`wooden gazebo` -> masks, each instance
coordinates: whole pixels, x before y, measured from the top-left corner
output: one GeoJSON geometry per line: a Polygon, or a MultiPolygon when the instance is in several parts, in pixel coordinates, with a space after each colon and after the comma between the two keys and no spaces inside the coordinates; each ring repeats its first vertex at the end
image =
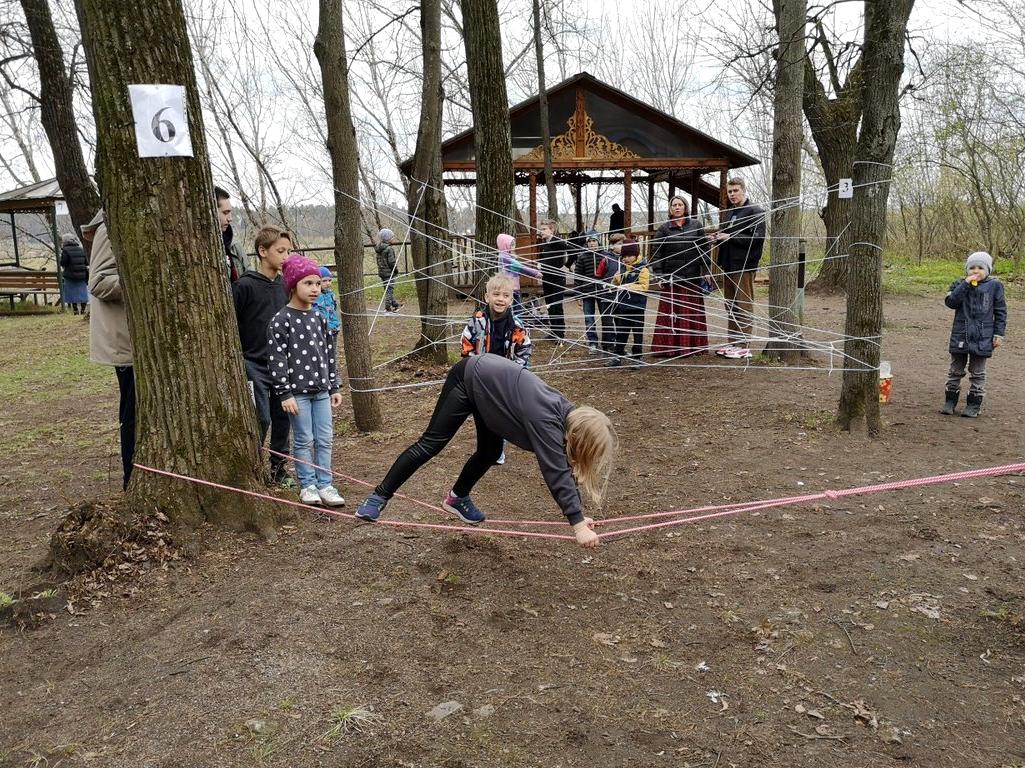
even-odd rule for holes
{"type": "MultiPolygon", "coordinates": [[[[759,164],[758,160],[595,78],[585,71],[547,89],[553,161],[553,174],[557,184],[573,184],[577,189],[577,229],[583,229],[579,189],[586,184],[621,184],[624,189],[624,225],[633,230],[632,189],[634,184],[647,185],[647,230],[655,224],[655,185],[668,182],[671,194],[677,190],[690,195],[692,211],[700,199],[720,209],[726,205],[726,183],[729,170],[759,164]],[[719,172],[718,185],[702,180],[702,175],[719,172]],[[609,171],[622,171],[621,175],[605,175],[609,171]]],[[[532,229],[537,225],[537,186],[544,183],[539,97],[535,96],[512,107],[509,113],[512,136],[513,165],[517,185],[529,185],[529,223],[532,229]]],[[[442,164],[446,186],[476,185],[473,130],[467,130],[442,143],[442,164]]],[[[400,168],[405,174],[412,173],[411,159],[400,168]]]]}

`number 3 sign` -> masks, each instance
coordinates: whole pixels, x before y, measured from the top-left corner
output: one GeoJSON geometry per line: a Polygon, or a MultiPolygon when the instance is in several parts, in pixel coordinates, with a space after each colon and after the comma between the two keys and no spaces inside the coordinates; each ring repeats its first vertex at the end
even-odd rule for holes
{"type": "Polygon", "coordinates": [[[193,153],[186,112],[184,87],[179,85],[128,85],[131,100],[139,157],[192,157],[193,153]]]}

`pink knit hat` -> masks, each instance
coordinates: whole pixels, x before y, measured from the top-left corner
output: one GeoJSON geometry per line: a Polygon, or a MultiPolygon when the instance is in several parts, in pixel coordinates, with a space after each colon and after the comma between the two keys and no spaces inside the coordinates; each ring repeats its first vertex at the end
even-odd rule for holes
{"type": "Polygon", "coordinates": [[[508,234],[502,233],[497,236],[497,246],[498,250],[507,252],[512,250],[512,249],[515,244],[515,238],[508,234]]]}
{"type": "Polygon", "coordinates": [[[291,294],[296,284],[304,278],[308,276],[315,276],[320,277],[320,268],[317,263],[299,253],[293,253],[284,261],[283,268],[283,276],[286,293],[291,294]]]}

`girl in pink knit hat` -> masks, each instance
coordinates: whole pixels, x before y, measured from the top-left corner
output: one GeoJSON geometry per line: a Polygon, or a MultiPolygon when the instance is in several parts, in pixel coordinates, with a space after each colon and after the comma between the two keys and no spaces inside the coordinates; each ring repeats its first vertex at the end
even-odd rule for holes
{"type": "Polygon", "coordinates": [[[268,326],[269,364],[273,387],[290,419],[293,433],[293,454],[301,501],[307,504],[335,506],[344,505],[344,500],[332,483],[331,454],[333,433],[332,410],[340,405],[342,399],[337,380],[336,353],[334,337],[325,318],[312,309],[321,292],[320,268],[316,263],[296,252],[284,262],[283,275],[289,302],[273,318],[268,326]]]}

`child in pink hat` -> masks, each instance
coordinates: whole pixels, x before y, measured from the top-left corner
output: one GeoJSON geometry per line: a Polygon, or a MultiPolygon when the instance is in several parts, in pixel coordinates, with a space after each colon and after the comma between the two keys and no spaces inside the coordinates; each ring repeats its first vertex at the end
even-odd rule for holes
{"type": "Polygon", "coordinates": [[[293,433],[293,455],[302,503],[314,505],[342,506],[346,502],[333,485],[331,472],[333,428],[331,411],[342,403],[337,380],[335,339],[325,318],[312,309],[321,292],[320,265],[298,253],[294,253],[283,263],[283,279],[290,301],[273,318],[268,326],[269,364],[273,387],[290,419],[293,433]]]}

